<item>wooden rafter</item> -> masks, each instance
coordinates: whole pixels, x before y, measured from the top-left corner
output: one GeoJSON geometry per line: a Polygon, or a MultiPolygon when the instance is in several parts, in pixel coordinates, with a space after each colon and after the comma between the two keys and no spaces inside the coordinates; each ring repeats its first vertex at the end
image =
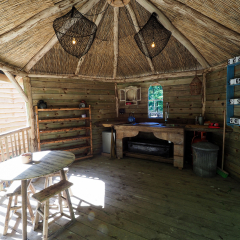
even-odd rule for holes
{"type": "MultiPolygon", "coordinates": [[[[44,47],[34,56],[33,57],[26,65],[24,69],[27,72],[29,72],[30,69],[46,54],[58,41],[58,40],[55,34],[54,35],[44,47]]],[[[85,14],[86,13],[97,3],[100,1],[98,0],[90,0],[84,4],[80,9],[81,13],[85,14]]],[[[63,26],[62,32],[66,32],[68,29],[68,28],[72,26],[71,24],[67,24],[67,26],[63,26]]],[[[74,24],[74,21],[71,23],[74,24]]]]}
{"type": "MultiPolygon", "coordinates": [[[[119,77],[115,79],[111,78],[100,77],[81,75],[75,75],[61,74],[57,75],[51,74],[30,74],[27,76],[38,78],[36,77],[43,78],[57,78],[61,79],[62,78],[66,78],[79,79],[92,81],[107,82],[115,82],[119,83],[128,82],[134,82],[151,81],[161,79],[166,79],[180,77],[194,76],[196,75],[196,71],[188,71],[184,72],[179,72],[160,74],[142,75],[138,76],[134,76],[129,78],[125,78],[119,77]]],[[[202,76],[203,71],[204,70],[198,70],[197,74],[202,76]]]]}
{"type": "MultiPolygon", "coordinates": [[[[126,5],[126,9],[127,8],[133,22],[136,32],[139,32],[140,30],[140,28],[137,21],[136,16],[130,4],[130,3],[126,5]]],[[[148,55],[148,52],[144,39],[143,39],[141,34],[139,35],[143,48],[143,49],[145,53],[145,55],[148,55]]],[[[147,60],[150,67],[153,73],[154,71],[155,73],[155,70],[151,59],[147,57],[146,56],[146,60],[147,60]]]]}
{"type": "Polygon", "coordinates": [[[151,1],[159,6],[164,6],[162,7],[172,9],[173,7],[175,12],[176,11],[182,14],[183,16],[194,19],[198,24],[202,26],[207,28],[222,37],[228,39],[232,42],[239,45],[240,41],[240,34],[220,24],[208,17],[186,5],[175,0],[153,0],[151,1]]]}
{"type": "MultiPolygon", "coordinates": [[[[107,0],[106,2],[102,8],[100,12],[101,12],[97,17],[95,23],[97,27],[100,23],[102,18],[105,13],[104,9],[106,9],[108,2],[107,4],[107,0]]],[[[78,74],[80,70],[80,68],[82,64],[83,63],[86,56],[85,54],[84,56],[83,56],[79,59],[77,67],[75,73],[75,75],[79,75],[78,74]]],[[[87,45],[86,49],[88,47],[87,45]]],[[[90,40],[89,42],[91,42],[90,40]]]]}
{"type": "Polygon", "coordinates": [[[161,11],[154,5],[150,2],[146,0],[137,0],[138,3],[148,11],[151,13],[155,12],[158,16],[158,18],[162,25],[171,32],[174,37],[184,46],[188,49],[188,50],[196,59],[201,65],[203,68],[207,68],[210,67],[206,60],[190,41],[177,29],[161,11]]]}
{"type": "Polygon", "coordinates": [[[5,71],[3,71],[10,81],[14,86],[19,93],[23,98],[25,102],[28,102],[29,101],[27,96],[20,85],[19,84],[14,77],[10,72],[3,70],[5,71]]]}
{"type": "Polygon", "coordinates": [[[114,7],[114,24],[113,29],[114,39],[113,43],[114,51],[113,70],[113,79],[115,79],[117,74],[118,57],[118,23],[119,13],[119,9],[118,7],[114,7]]]}
{"type": "Polygon", "coordinates": [[[77,3],[78,3],[78,5],[83,3],[87,1],[88,0],[65,0],[67,1],[62,1],[49,8],[46,9],[38,13],[19,25],[7,32],[1,35],[0,36],[0,44],[2,44],[11,40],[29,30],[34,27],[36,23],[53,15],[59,12],[63,11],[68,8],[72,6],[77,3]]]}

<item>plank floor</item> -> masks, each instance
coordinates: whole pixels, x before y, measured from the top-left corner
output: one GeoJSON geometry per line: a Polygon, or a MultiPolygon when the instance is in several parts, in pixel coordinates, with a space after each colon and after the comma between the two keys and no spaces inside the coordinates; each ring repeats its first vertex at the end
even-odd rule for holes
{"type": "MultiPolygon", "coordinates": [[[[153,240],[172,240],[176,239],[185,240],[205,240],[209,239],[220,240],[240,240],[240,183],[228,177],[226,180],[219,176],[212,178],[202,178],[195,175],[191,169],[177,170],[173,165],[139,159],[129,158],[110,160],[102,155],[89,160],[76,162],[71,166],[68,174],[69,180],[74,183],[72,190],[73,194],[71,198],[76,218],[76,222],[55,239],[61,240],[65,239],[80,240],[84,239],[93,240],[109,239],[114,240],[142,240],[146,239],[153,240]]],[[[2,237],[4,215],[6,211],[7,203],[5,198],[1,196],[0,207],[0,223],[1,239],[21,239],[21,219],[13,214],[7,236],[2,237]]],[[[41,230],[33,231],[30,220],[28,226],[28,239],[39,240],[42,236],[41,230]]],[[[49,233],[53,232],[69,221],[66,217],[62,217],[49,227],[49,233]]],[[[34,184],[37,190],[42,188],[44,179],[39,179],[34,184]]],[[[36,203],[31,199],[31,204],[35,210],[36,203]]],[[[64,209],[68,213],[67,208],[64,209]]]]}

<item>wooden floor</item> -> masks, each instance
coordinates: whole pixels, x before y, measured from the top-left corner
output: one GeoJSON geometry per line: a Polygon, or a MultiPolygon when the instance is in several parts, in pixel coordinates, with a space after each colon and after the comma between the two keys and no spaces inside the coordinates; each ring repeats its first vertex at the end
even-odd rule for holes
{"type": "MultiPolygon", "coordinates": [[[[209,239],[220,240],[240,240],[240,184],[229,177],[225,179],[219,176],[212,178],[201,178],[194,175],[191,169],[178,170],[171,165],[144,160],[129,158],[110,160],[102,155],[92,159],[74,163],[70,168],[69,179],[74,183],[72,200],[77,221],[55,239],[61,240],[66,239],[79,240],[83,239],[96,240],[100,239],[125,240],[140,240],[145,239],[158,240],[162,239],[201,240],[209,239]]],[[[21,219],[14,216],[10,222],[11,227],[8,231],[8,235],[0,239],[21,239],[21,219]]],[[[28,239],[42,239],[41,230],[34,232],[29,221],[28,230],[28,239]]],[[[54,231],[67,222],[68,218],[62,218],[50,226],[49,232],[54,231]]],[[[0,209],[1,223],[1,234],[3,227],[3,220],[6,209],[6,201],[2,197],[0,209]]],[[[42,182],[38,181],[34,183],[37,189],[42,187],[42,182]]],[[[35,202],[31,201],[31,205],[35,206],[35,202]]]]}

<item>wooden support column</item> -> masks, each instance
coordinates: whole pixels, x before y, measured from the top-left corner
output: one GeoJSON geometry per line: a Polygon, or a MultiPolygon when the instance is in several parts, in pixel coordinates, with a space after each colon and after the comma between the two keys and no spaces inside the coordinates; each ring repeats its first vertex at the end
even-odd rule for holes
{"type": "Polygon", "coordinates": [[[30,78],[28,77],[24,77],[23,79],[24,89],[28,97],[29,101],[27,104],[27,108],[28,122],[30,127],[31,125],[30,138],[30,148],[31,152],[37,151],[36,131],[35,129],[34,112],[33,108],[32,93],[30,78]]]}
{"type": "Polygon", "coordinates": [[[117,74],[118,55],[118,21],[119,13],[119,9],[118,7],[114,7],[114,25],[113,29],[114,35],[114,39],[113,43],[114,47],[114,53],[113,70],[113,79],[115,79],[117,74]]]}
{"type": "MultiPolygon", "coordinates": [[[[46,54],[58,41],[58,40],[55,34],[54,35],[44,47],[27,63],[24,69],[27,73],[30,69],[46,54]]],[[[97,3],[100,1],[98,0],[91,0],[87,2],[79,9],[81,13],[85,14],[86,13],[97,3]]],[[[62,28],[62,32],[64,33],[76,22],[72,21],[70,23],[68,22],[65,27],[64,25],[62,28]]]]}
{"type": "Polygon", "coordinates": [[[20,85],[19,84],[11,73],[7,71],[3,70],[3,71],[8,78],[17,90],[19,93],[23,98],[25,102],[28,102],[29,101],[27,96],[20,85]]]}
{"type": "MultiPolygon", "coordinates": [[[[130,3],[125,6],[127,8],[133,22],[136,32],[139,32],[140,30],[140,28],[138,24],[137,19],[133,10],[130,4],[130,3]]],[[[146,55],[148,55],[148,51],[144,40],[142,36],[143,35],[139,35],[143,48],[144,51],[146,55]]],[[[153,73],[154,71],[155,73],[155,70],[151,59],[147,57],[146,56],[146,60],[147,60],[150,67],[153,73]]]]}
{"type": "Polygon", "coordinates": [[[22,238],[23,240],[27,240],[27,196],[28,198],[27,193],[27,180],[22,180],[21,182],[21,186],[22,202],[22,238]]]}
{"type": "Polygon", "coordinates": [[[170,31],[171,31],[172,35],[184,46],[188,49],[188,50],[197,60],[201,65],[203,68],[207,68],[210,67],[210,66],[205,59],[192,43],[177,29],[161,11],[154,5],[150,2],[146,0],[137,0],[138,3],[148,11],[151,13],[155,12],[156,13],[158,17],[157,16],[158,19],[164,27],[170,31]]]}
{"type": "MultiPolygon", "coordinates": [[[[101,12],[97,17],[95,23],[97,27],[98,27],[98,26],[100,23],[102,18],[105,13],[104,9],[105,10],[106,8],[108,3],[106,0],[106,2],[102,8],[100,12],[101,12]]],[[[83,56],[79,59],[77,67],[75,73],[75,75],[79,75],[78,74],[80,70],[81,66],[83,63],[86,56],[85,54],[84,56],[83,56]]],[[[88,41],[91,42],[91,39],[88,41]]],[[[85,47],[88,48],[88,47],[89,46],[85,47]]],[[[91,37],[93,37],[92,35],[91,37]]]]}
{"type": "Polygon", "coordinates": [[[115,83],[115,91],[116,105],[116,116],[118,119],[119,115],[119,99],[118,94],[117,83],[115,83]]]}
{"type": "Polygon", "coordinates": [[[208,73],[203,73],[202,88],[202,115],[204,118],[206,107],[206,74],[208,73]]]}

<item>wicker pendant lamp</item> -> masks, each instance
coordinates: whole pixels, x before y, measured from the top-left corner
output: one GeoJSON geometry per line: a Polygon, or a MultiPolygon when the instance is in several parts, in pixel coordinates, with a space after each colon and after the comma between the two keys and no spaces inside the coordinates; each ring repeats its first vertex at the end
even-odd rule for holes
{"type": "Polygon", "coordinates": [[[65,51],[74,56],[80,58],[88,52],[95,38],[97,28],[96,24],[89,20],[85,17],[73,6],[72,10],[63,16],[58,18],[54,20],[53,25],[54,30],[59,42],[65,51]]]}
{"type": "Polygon", "coordinates": [[[146,24],[143,27],[139,32],[135,34],[134,38],[139,48],[143,54],[151,59],[160,54],[167,44],[171,36],[171,32],[164,28],[162,24],[157,20],[157,14],[153,13],[146,24]]]}

